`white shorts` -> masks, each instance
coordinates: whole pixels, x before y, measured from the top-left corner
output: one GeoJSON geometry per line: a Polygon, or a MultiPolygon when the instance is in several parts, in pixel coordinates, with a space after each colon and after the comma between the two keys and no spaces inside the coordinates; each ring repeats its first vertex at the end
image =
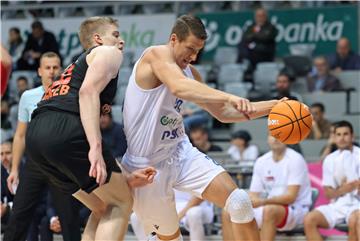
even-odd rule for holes
{"type": "MultiPolygon", "coordinates": [[[[281,227],[277,227],[277,230],[282,231],[288,231],[294,229],[297,225],[302,224],[305,216],[309,211],[309,207],[297,206],[288,206],[287,210],[288,210],[286,219],[285,223],[282,224],[281,227]]],[[[261,227],[263,220],[263,214],[264,206],[260,206],[262,207],[255,208],[254,211],[254,215],[257,223],[259,227],[261,227]]]]}
{"type": "MultiPolygon", "coordinates": [[[[201,198],[204,191],[210,183],[216,176],[225,171],[223,167],[201,152],[196,148],[192,146],[190,142],[186,141],[182,143],[181,153],[177,153],[176,159],[169,157],[169,161],[165,160],[158,163],[153,167],[158,171],[153,183],[133,190],[134,200],[134,204],[133,209],[137,216],[143,224],[146,234],[154,232],[164,235],[172,235],[177,231],[179,224],[174,198],[174,193],[173,188],[182,191],[188,192],[195,196],[201,198]]],[[[132,171],[137,168],[127,166],[126,161],[122,166],[125,172],[132,171]]]]}
{"type": "Polygon", "coordinates": [[[341,206],[341,207],[335,203],[331,203],[329,204],[320,206],[315,209],[316,210],[322,213],[326,220],[327,220],[330,229],[335,227],[338,224],[346,222],[346,224],[348,224],[349,218],[353,211],[358,210],[360,210],[360,208],[359,203],[349,206],[341,206]]]}

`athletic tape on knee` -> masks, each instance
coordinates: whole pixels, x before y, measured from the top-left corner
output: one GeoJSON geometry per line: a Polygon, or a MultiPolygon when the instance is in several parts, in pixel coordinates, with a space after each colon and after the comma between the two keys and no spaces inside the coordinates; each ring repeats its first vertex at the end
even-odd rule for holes
{"type": "Polygon", "coordinates": [[[236,189],[229,195],[229,196],[227,200],[226,201],[224,209],[228,212],[231,218],[231,221],[235,223],[247,223],[253,220],[254,218],[254,214],[251,201],[248,195],[244,190],[236,189]]]}

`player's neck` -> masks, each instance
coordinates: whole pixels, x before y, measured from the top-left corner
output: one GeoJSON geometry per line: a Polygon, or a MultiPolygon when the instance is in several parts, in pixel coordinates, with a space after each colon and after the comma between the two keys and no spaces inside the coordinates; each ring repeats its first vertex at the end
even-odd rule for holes
{"type": "Polygon", "coordinates": [[[276,162],[278,162],[282,160],[284,156],[285,152],[285,149],[284,151],[278,152],[273,152],[273,160],[276,162]]]}

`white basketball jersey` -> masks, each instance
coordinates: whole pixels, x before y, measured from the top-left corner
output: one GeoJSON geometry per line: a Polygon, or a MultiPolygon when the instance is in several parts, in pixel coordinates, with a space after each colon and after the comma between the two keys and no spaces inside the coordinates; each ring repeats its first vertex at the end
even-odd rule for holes
{"type": "MultiPolygon", "coordinates": [[[[126,91],[123,111],[124,121],[124,129],[127,140],[128,148],[123,160],[126,163],[138,166],[142,164],[150,165],[160,161],[159,157],[168,155],[170,150],[176,147],[178,143],[186,138],[181,112],[184,100],[180,99],[173,95],[167,87],[163,84],[153,89],[147,90],[143,89],[137,85],[135,78],[137,66],[142,57],[142,55],[134,66],[126,91]]],[[[187,67],[184,71],[186,76],[193,79],[190,67],[187,67]]]]}

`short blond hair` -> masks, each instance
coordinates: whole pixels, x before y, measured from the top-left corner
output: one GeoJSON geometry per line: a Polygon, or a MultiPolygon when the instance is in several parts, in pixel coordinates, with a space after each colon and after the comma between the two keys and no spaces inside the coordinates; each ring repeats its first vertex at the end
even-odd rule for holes
{"type": "Polygon", "coordinates": [[[118,23],[117,20],[110,17],[106,17],[94,16],[96,17],[91,17],[86,19],[86,20],[81,23],[80,28],[78,33],[80,41],[81,44],[84,49],[88,49],[92,47],[93,45],[93,40],[92,38],[94,33],[98,33],[103,34],[104,32],[104,25],[114,25],[118,27],[118,23]]]}
{"type": "Polygon", "coordinates": [[[61,62],[61,58],[60,57],[57,53],[49,51],[50,52],[46,52],[42,54],[39,61],[40,65],[41,65],[43,59],[46,58],[56,58],[60,61],[58,62],[61,62]]]}

